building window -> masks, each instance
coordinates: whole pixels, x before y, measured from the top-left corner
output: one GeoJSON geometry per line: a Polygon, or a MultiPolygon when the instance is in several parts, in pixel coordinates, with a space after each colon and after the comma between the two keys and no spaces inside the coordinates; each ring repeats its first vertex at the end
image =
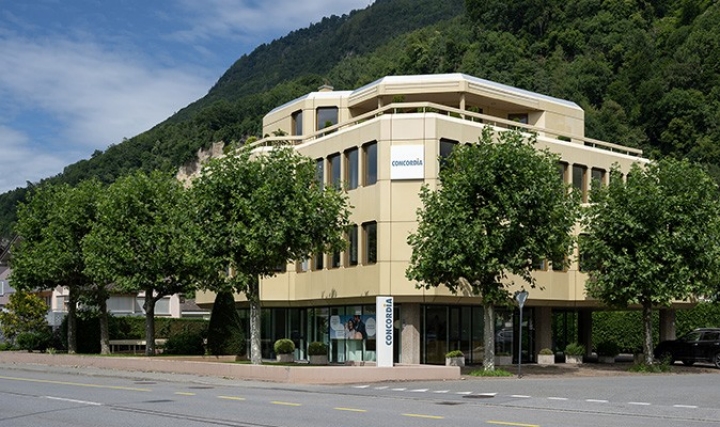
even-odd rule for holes
{"type": "Polygon", "coordinates": [[[341,184],[341,163],[340,154],[336,153],[328,157],[330,180],[329,185],[334,188],[339,189],[341,184]]]}
{"type": "Polygon", "coordinates": [[[316,179],[321,189],[325,188],[324,187],[324,159],[320,158],[321,159],[316,159],[316,179]]]}
{"type": "Polygon", "coordinates": [[[534,270],[538,270],[543,271],[547,270],[547,260],[544,258],[537,257],[539,258],[534,258],[532,262],[534,270]]]}
{"type": "Polygon", "coordinates": [[[573,165],[572,176],[572,180],[573,188],[581,192],[581,200],[583,203],[587,203],[587,184],[586,180],[587,168],[582,165],[573,165]]]}
{"type": "Polygon", "coordinates": [[[359,263],[358,250],[358,226],[354,224],[349,227],[348,234],[348,243],[347,260],[346,265],[351,266],[355,266],[359,263]]]}
{"type": "Polygon", "coordinates": [[[324,267],[324,254],[320,253],[314,255],[313,260],[313,270],[322,270],[324,267]]]}
{"type": "Polygon", "coordinates": [[[295,111],[297,112],[292,113],[292,125],[293,135],[303,135],[303,122],[302,124],[303,116],[303,111],[301,110],[295,111]]]}
{"type": "Polygon", "coordinates": [[[363,185],[365,186],[374,185],[377,181],[377,169],[378,171],[377,162],[377,142],[373,140],[373,142],[363,145],[363,162],[364,168],[363,185]]]}
{"type": "Polygon", "coordinates": [[[317,130],[320,130],[338,124],[338,107],[320,107],[316,109],[317,115],[317,130]]]}
{"type": "Polygon", "coordinates": [[[333,252],[330,256],[329,268],[339,268],[341,264],[341,253],[339,252],[333,252]]]}
{"type": "Polygon", "coordinates": [[[451,139],[441,138],[439,142],[439,164],[441,169],[447,164],[447,160],[451,154],[453,150],[460,142],[451,139]]]}
{"type": "Polygon", "coordinates": [[[377,263],[377,222],[369,222],[362,224],[364,245],[364,255],[363,264],[368,265],[377,263]]]}
{"type": "Polygon", "coordinates": [[[307,258],[305,259],[297,262],[296,269],[297,272],[299,273],[308,271],[310,268],[311,259],[307,258]]]}
{"type": "Polygon", "coordinates": [[[514,113],[508,115],[508,120],[522,124],[528,125],[527,124],[529,123],[528,118],[528,114],[526,113],[514,113]]]}
{"type": "Polygon", "coordinates": [[[566,269],[567,257],[562,257],[560,258],[551,260],[552,270],[555,271],[561,272],[562,271],[566,271],[566,269]]]}
{"type": "Polygon", "coordinates": [[[346,185],[348,190],[356,189],[359,184],[359,175],[358,152],[358,148],[353,148],[345,151],[345,177],[346,185]]]}
{"type": "Polygon", "coordinates": [[[597,185],[598,186],[603,186],[605,183],[605,170],[600,169],[596,168],[592,168],[591,171],[591,183],[593,187],[597,185]]]}
{"type": "Polygon", "coordinates": [[[558,175],[561,181],[561,182],[565,183],[567,182],[567,178],[568,164],[564,162],[558,162],[558,175]]]}

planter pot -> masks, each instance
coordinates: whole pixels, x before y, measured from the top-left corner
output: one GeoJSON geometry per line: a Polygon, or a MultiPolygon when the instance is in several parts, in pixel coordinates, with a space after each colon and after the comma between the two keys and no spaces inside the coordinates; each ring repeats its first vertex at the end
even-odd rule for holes
{"type": "Polygon", "coordinates": [[[465,358],[463,357],[446,357],[446,366],[455,366],[464,367],[465,365],[465,358]]]}
{"type": "Polygon", "coordinates": [[[615,356],[598,356],[598,362],[604,364],[610,364],[615,363],[615,356]]]}
{"type": "Polygon", "coordinates": [[[512,363],[512,356],[495,356],[495,366],[511,365],[512,363]]]}
{"type": "Polygon", "coordinates": [[[328,363],[328,356],[326,355],[310,355],[309,358],[309,363],[312,365],[327,365],[328,363]]]}
{"type": "Polygon", "coordinates": [[[581,364],[583,356],[577,355],[565,355],[566,362],[564,363],[569,364],[581,364]]]}
{"type": "Polygon", "coordinates": [[[277,354],[276,357],[277,362],[282,363],[293,363],[294,361],[294,355],[292,354],[277,354]]]}
{"type": "Polygon", "coordinates": [[[538,354],[537,359],[537,363],[541,365],[550,365],[555,363],[555,357],[554,355],[550,355],[538,354]]]}

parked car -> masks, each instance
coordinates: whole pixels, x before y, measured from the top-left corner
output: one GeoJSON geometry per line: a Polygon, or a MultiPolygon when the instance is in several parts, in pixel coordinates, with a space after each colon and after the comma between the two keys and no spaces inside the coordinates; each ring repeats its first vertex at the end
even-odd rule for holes
{"type": "Polygon", "coordinates": [[[720,368],[720,328],[705,328],[701,329],[697,329],[675,340],[668,341],[664,341],[658,344],[654,351],[655,358],[661,360],[668,360],[671,364],[679,360],[684,364],[689,366],[697,362],[707,362],[712,363],[718,368],[720,368]]]}

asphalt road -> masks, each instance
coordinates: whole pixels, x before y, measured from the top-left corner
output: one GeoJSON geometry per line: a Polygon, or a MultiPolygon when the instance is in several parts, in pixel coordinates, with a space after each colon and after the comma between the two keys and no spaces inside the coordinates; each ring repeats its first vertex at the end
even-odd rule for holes
{"type": "Polygon", "coordinates": [[[380,383],[333,386],[291,385],[227,380],[216,378],[33,366],[21,369],[0,366],[0,427],[49,426],[124,426],[180,427],[185,426],[330,426],[334,427],[399,426],[557,426],[720,426],[720,374],[624,376],[601,378],[478,379],[461,381],[380,383]]]}

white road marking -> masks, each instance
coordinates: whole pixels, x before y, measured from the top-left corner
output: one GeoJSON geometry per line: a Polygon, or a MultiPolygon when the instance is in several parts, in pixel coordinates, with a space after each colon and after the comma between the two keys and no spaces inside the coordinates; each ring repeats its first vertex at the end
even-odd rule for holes
{"type": "Polygon", "coordinates": [[[531,398],[531,396],[525,395],[512,395],[509,397],[518,398],[531,398]]]}
{"type": "Polygon", "coordinates": [[[426,389],[418,389],[410,390],[410,392],[426,392],[430,389],[424,388],[426,389]]]}
{"type": "Polygon", "coordinates": [[[375,390],[383,390],[388,388],[388,386],[381,386],[377,387],[374,387],[375,390]]]}
{"type": "Polygon", "coordinates": [[[64,401],[65,402],[81,404],[95,406],[102,406],[102,403],[90,401],[79,400],[66,398],[49,396],[45,396],[45,398],[52,400],[64,401]]]}
{"type": "Polygon", "coordinates": [[[593,403],[609,403],[609,401],[608,400],[592,399],[586,399],[586,402],[593,403]]]}
{"type": "Polygon", "coordinates": [[[369,387],[369,385],[355,385],[357,386],[353,386],[353,388],[362,389],[364,389],[369,387]]]}
{"type": "Polygon", "coordinates": [[[694,405],[673,405],[673,407],[678,408],[695,409],[699,408],[698,407],[694,405]]]}
{"type": "Polygon", "coordinates": [[[450,391],[448,390],[438,390],[436,391],[432,392],[434,393],[447,393],[450,391]]]}
{"type": "Polygon", "coordinates": [[[468,392],[456,392],[456,394],[461,395],[469,395],[473,393],[470,391],[466,391],[468,392]]]}
{"type": "Polygon", "coordinates": [[[408,389],[406,388],[394,388],[390,390],[394,391],[405,391],[408,389]]]}
{"type": "Polygon", "coordinates": [[[549,400],[566,401],[568,400],[568,398],[560,397],[548,397],[549,400]]]}
{"type": "Polygon", "coordinates": [[[629,405],[647,406],[650,406],[651,404],[647,402],[628,402],[629,405]]]}

